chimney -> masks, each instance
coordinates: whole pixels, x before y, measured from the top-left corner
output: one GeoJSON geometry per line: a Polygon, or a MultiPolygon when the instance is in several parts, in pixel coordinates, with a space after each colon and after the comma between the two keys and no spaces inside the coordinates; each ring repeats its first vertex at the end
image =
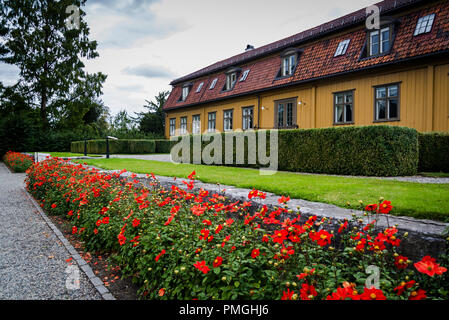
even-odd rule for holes
{"type": "Polygon", "coordinates": [[[248,44],[245,50],[245,52],[249,51],[254,49],[254,46],[248,44]]]}

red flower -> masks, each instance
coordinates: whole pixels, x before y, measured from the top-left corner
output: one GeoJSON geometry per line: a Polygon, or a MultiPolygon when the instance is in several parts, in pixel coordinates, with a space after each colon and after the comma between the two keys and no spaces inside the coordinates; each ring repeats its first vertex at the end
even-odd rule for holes
{"type": "Polygon", "coordinates": [[[257,197],[263,199],[267,198],[266,197],[266,193],[259,191],[255,189],[253,189],[249,192],[248,197],[248,199],[251,199],[257,197]]]}
{"type": "Polygon", "coordinates": [[[203,259],[203,261],[197,261],[194,265],[195,269],[196,267],[197,269],[205,274],[206,274],[210,271],[209,267],[207,267],[206,263],[203,259]]]}
{"type": "Polygon", "coordinates": [[[209,230],[207,229],[202,229],[200,233],[201,235],[199,237],[200,240],[206,240],[208,238],[209,234],[209,230]]]}
{"type": "Polygon", "coordinates": [[[432,277],[436,274],[440,275],[448,270],[447,269],[437,264],[435,259],[429,256],[425,256],[422,260],[414,264],[414,265],[419,272],[424,273],[432,277]]]}
{"type": "Polygon", "coordinates": [[[196,172],[194,170],[188,177],[188,179],[193,180],[197,177],[194,176],[196,176],[196,172]]]}
{"type": "Polygon", "coordinates": [[[226,224],[227,226],[231,226],[234,221],[232,218],[230,218],[226,220],[226,224]]]}
{"type": "Polygon", "coordinates": [[[379,205],[379,212],[383,214],[387,214],[392,210],[393,206],[391,206],[391,202],[386,200],[379,205]]]}
{"type": "Polygon", "coordinates": [[[191,210],[193,214],[197,216],[201,216],[205,211],[206,209],[207,208],[200,205],[195,205],[189,210],[191,210]]]}
{"type": "Polygon", "coordinates": [[[255,259],[258,255],[259,257],[260,251],[259,249],[258,249],[253,249],[251,255],[251,257],[255,259]]]}
{"type": "Polygon", "coordinates": [[[377,204],[369,204],[371,205],[367,205],[365,208],[365,211],[372,212],[376,211],[377,209],[377,204]]]}
{"type": "Polygon", "coordinates": [[[345,222],[341,224],[338,230],[338,233],[340,233],[344,230],[347,229],[348,225],[348,221],[346,219],[345,222]]]}
{"type": "Polygon", "coordinates": [[[104,224],[108,224],[109,222],[109,217],[105,217],[102,219],[102,223],[104,224]]]}
{"type": "Polygon", "coordinates": [[[77,228],[78,227],[74,226],[72,228],[72,234],[78,233],[77,232],[77,228]]]}
{"type": "Polygon", "coordinates": [[[311,240],[316,241],[318,245],[323,246],[327,245],[331,243],[331,239],[333,236],[333,234],[331,234],[328,232],[324,230],[320,230],[319,232],[315,232],[313,231],[309,233],[309,236],[311,240]]]}
{"type": "Polygon", "coordinates": [[[218,234],[223,228],[224,227],[220,224],[216,227],[215,232],[215,234],[218,234]]]}
{"type": "Polygon", "coordinates": [[[156,263],[161,257],[163,255],[167,252],[166,251],[164,248],[156,257],[155,259],[156,263]]]}
{"type": "Polygon", "coordinates": [[[54,209],[57,207],[57,204],[55,203],[50,206],[54,209]]]}
{"type": "Polygon", "coordinates": [[[401,270],[407,268],[408,265],[407,260],[408,262],[408,258],[404,256],[403,256],[400,255],[394,258],[394,263],[397,268],[401,270]]]}
{"type": "Polygon", "coordinates": [[[283,291],[283,295],[281,299],[282,300],[292,300],[293,295],[295,294],[293,290],[287,289],[287,292],[283,291]]]}
{"type": "Polygon", "coordinates": [[[158,291],[158,295],[161,297],[165,295],[165,290],[166,289],[162,288],[158,291]]]}
{"type": "Polygon", "coordinates": [[[382,290],[374,288],[366,288],[365,286],[364,291],[360,296],[360,299],[363,300],[386,300],[386,298],[383,293],[382,290]]]}
{"type": "Polygon", "coordinates": [[[132,226],[135,227],[139,226],[140,222],[140,220],[136,218],[134,218],[134,220],[132,222],[132,226]]]}
{"type": "Polygon", "coordinates": [[[282,197],[277,200],[279,204],[284,204],[288,202],[289,200],[290,202],[290,197],[280,196],[282,197]]]}
{"type": "Polygon", "coordinates": [[[317,292],[314,287],[313,285],[310,285],[306,283],[304,283],[301,288],[300,292],[300,296],[301,300],[310,300],[317,296],[317,292]]]}
{"type": "Polygon", "coordinates": [[[272,236],[273,240],[273,242],[282,244],[285,239],[286,241],[286,239],[288,235],[288,231],[287,231],[284,229],[276,231],[272,236]]]}
{"type": "Polygon", "coordinates": [[[223,258],[219,256],[217,256],[213,263],[213,267],[215,268],[220,266],[222,264],[223,258]]]}
{"type": "Polygon", "coordinates": [[[118,235],[118,239],[120,246],[124,245],[126,241],[126,237],[121,233],[118,235]]]}
{"type": "Polygon", "coordinates": [[[414,291],[410,293],[409,300],[423,300],[427,298],[426,294],[426,291],[421,289],[418,289],[418,291],[414,291]]]}
{"type": "Polygon", "coordinates": [[[401,284],[395,288],[394,287],[394,291],[397,291],[397,295],[402,295],[405,290],[405,289],[409,289],[417,282],[413,280],[412,280],[408,282],[401,282],[401,284]]]}

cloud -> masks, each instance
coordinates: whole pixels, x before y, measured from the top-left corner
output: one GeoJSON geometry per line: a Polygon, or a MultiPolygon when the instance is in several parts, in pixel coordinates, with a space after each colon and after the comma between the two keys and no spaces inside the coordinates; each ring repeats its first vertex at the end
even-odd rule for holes
{"type": "Polygon", "coordinates": [[[145,64],[141,65],[132,67],[126,67],[122,72],[128,75],[138,76],[148,78],[164,78],[168,79],[175,78],[176,76],[173,72],[166,68],[162,66],[156,66],[145,64]]]}
{"type": "Polygon", "coordinates": [[[19,68],[13,65],[7,64],[0,62],[0,82],[4,83],[3,84],[3,85],[8,86],[16,84],[19,79],[19,68]]]}
{"type": "Polygon", "coordinates": [[[130,47],[159,39],[164,39],[176,33],[184,30],[188,28],[187,24],[182,20],[168,19],[157,15],[153,9],[153,5],[160,3],[163,0],[88,0],[85,10],[87,14],[86,19],[92,31],[91,38],[97,40],[101,48],[122,48],[130,47]]]}

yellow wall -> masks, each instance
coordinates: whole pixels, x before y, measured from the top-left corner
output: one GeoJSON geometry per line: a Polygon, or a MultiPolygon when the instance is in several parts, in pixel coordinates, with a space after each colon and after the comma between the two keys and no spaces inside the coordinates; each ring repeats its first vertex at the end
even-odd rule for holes
{"type": "Polygon", "coordinates": [[[234,129],[241,129],[242,121],[242,107],[254,106],[254,124],[263,129],[270,129],[274,127],[275,100],[295,98],[303,103],[297,106],[297,117],[296,122],[301,129],[330,127],[334,126],[333,121],[333,109],[334,93],[349,90],[354,90],[354,102],[353,109],[354,125],[389,124],[410,127],[422,132],[431,131],[449,131],[449,63],[438,65],[421,66],[408,70],[365,72],[361,75],[343,78],[336,78],[304,86],[299,85],[293,87],[270,91],[260,94],[260,123],[258,123],[258,96],[254,95],[243,98],[235,99],[176,110],[168,112],[166,119],[166,137],[169,133],[169,119],[176,116],[176,127],[179,128],[181,116],[188,116],[188,132],[192,131],[192,115],[201,113],[202,131],[207,130],[207,118],[208,112],[217,111],[216,129],[223,132],[223,110],[233,109],[233,123],[234,129]],[[374,123],[374,86],[387,84],[400,82],[400,121],[395,121],[374,123]]]}

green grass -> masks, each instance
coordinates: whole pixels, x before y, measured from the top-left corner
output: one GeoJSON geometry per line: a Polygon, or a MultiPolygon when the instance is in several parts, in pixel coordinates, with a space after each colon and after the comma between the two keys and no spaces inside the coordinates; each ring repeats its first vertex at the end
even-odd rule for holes
{"type": "MultiPolygon", "coordinates": [[[[61,152],[40,152],[43,153],[49,154],[53,157],[77,157],[84,156],[84,154],[79,153],[61,152]]],[[[89,157],[102,157],[99,155],[94,155],[88,154],[89,157]]]]}
{"type": "Polygon", "coordinates": [[[418,174],[424,177],[441,178],[449,178],[449,173],[439,172],[422,172],[418,174]]]}
{"type": "Polygon", "coordinates": [[[359,200],[363,200],[363,204],[377,203],[380,196],[391,201],[394,208],[391,214],[444,221],[449,221],[449,184],[423,184],[371,178],[341,177],[322,175],[311,175],[283,172],[279,172],[271,176],[260,176],[258,170],[242,168],[211,166],[187,164],[176,164],[155,161],[131,159],[98,159],[78,160],[79,163],[84,163],[108,170],[117,170],[126,169],[131,172],[140,173],[152,173],[163,176],[173,176],[185,178],[195,169],[198,179],[206,183],[217,183],[244,188],[252,188],[300,199],[331,204],[341,207],[347,207],[355,209],[359,209],[359,200]]]}

